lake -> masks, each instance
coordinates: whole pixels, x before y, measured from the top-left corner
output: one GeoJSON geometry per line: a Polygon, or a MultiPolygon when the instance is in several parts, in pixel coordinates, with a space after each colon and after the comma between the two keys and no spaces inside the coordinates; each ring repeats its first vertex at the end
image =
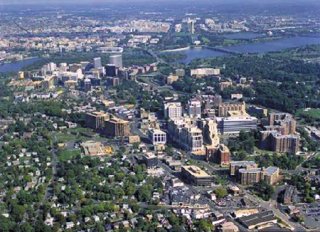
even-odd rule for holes
{"type": "MultiPolygon", "coordinates": [[[[250,44],[237,45],[222,47],[222,49],[228,50],[228,51],[247,54],[248,53],[258,53],[256,54],[271,52],[280,51],[285,49],[304,46],[314,44],[320,44],[320,36],[317,35],[313,37],[301,36],[280,39],[272,41],[263,42],[259,42],[250,44]]],[[[187,56],[183,59],[178,62],[187,64],[188,63],[195,59],[207,58],[211,58],[225,56],[230,54],[220,51],[216,51],[211,49],[205,48],[191,48],[187,50],[179,51],[187,56]]],[[[172,51],[175,52],[177,51],[172,51]]]]}
{"type": "Polygon", "coordinates": [[[8,63],[0,64],[0,73],[7,73],[14,72],[18,72],[23,69],[23,68],[33,64],[36,62],[42,60],[39,58],[35,58],[37,57],[23,60],[16,61],[11,63],[8,63]]]}

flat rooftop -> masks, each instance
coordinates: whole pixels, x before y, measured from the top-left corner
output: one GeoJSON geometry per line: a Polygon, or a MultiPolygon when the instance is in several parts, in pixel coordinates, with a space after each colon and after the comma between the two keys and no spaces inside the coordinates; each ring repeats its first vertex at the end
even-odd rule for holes
{"type": "Polygon", "coordinates": [[[273,212],[271,210],[269,211],[265,211],[260,213],[254,214],[247,216],[241,217],[239,220],[240,222],[248,228],[257,225],[267,223],[271,221],[276,220],[276,219],[273,212]]]}
{"type": "Polygon", "coordinates": [[[189,165],[191,166],[183,166],[182,168],[184,169],[192,175],[196,177],[200,177],[198,178],[205,177],[211,177],[210,175],[198,167],[193,165],[189,165]]]}

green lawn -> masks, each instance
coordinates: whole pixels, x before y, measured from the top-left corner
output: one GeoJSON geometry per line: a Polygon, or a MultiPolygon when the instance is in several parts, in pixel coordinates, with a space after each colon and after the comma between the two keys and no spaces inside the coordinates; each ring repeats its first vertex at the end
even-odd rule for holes
{"type": "Polygon", "coordinates": [[[81,150],[79,149],[75,149],[71,150],[63,150],[59,151],[58,156],[59,161],[63,162],[69,160],[70,160],[75,157],[81,154],[81,150]]]}
{"type": "Polygon", "coordinates": [[[320,109],[318,108],[311,108],[313,109],[309,109],[307,110],[301,109],[297,112],[297,116],[309,118],[316,120],[320,120],[320,109]]]}

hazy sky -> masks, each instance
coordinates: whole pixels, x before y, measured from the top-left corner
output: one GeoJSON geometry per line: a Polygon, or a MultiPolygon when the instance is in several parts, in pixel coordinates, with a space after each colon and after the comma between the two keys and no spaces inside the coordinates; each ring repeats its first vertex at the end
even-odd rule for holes
{"type": "Polygon", "coordinates": [[[0,4],[18,4],[39,3],[43,4],[54,3],[77,3],[75,4],[84,3],[97,3],[114,2],[112,3],[119,2],[128,2],[132,3],[137,2],[157,2],[161,1],[166,2],[164,1],[171,2],[175,1],[178,2],[197,2],[202,1],[222,3],[225,2],[234,2],[232,1],[239,2],[255,2],[259,3],[266,2],[271,2],[271,1],[276,3],[279,2],[291,2],[293,3],[298,1],[301,2],[315,2],[318,0],[0,0],[0,4]]]}

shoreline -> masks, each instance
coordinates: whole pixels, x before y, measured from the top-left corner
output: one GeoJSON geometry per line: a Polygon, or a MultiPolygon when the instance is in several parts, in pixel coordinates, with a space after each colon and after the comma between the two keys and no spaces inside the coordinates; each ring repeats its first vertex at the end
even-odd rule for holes
{"type": "Polygon", "coordinates": [[[161,51],[160,53],[172,52],[176,52],[188,50],[192,48],[191,46],[188,46],[186,47],[174,49],[170,49],[161,51]]]}

